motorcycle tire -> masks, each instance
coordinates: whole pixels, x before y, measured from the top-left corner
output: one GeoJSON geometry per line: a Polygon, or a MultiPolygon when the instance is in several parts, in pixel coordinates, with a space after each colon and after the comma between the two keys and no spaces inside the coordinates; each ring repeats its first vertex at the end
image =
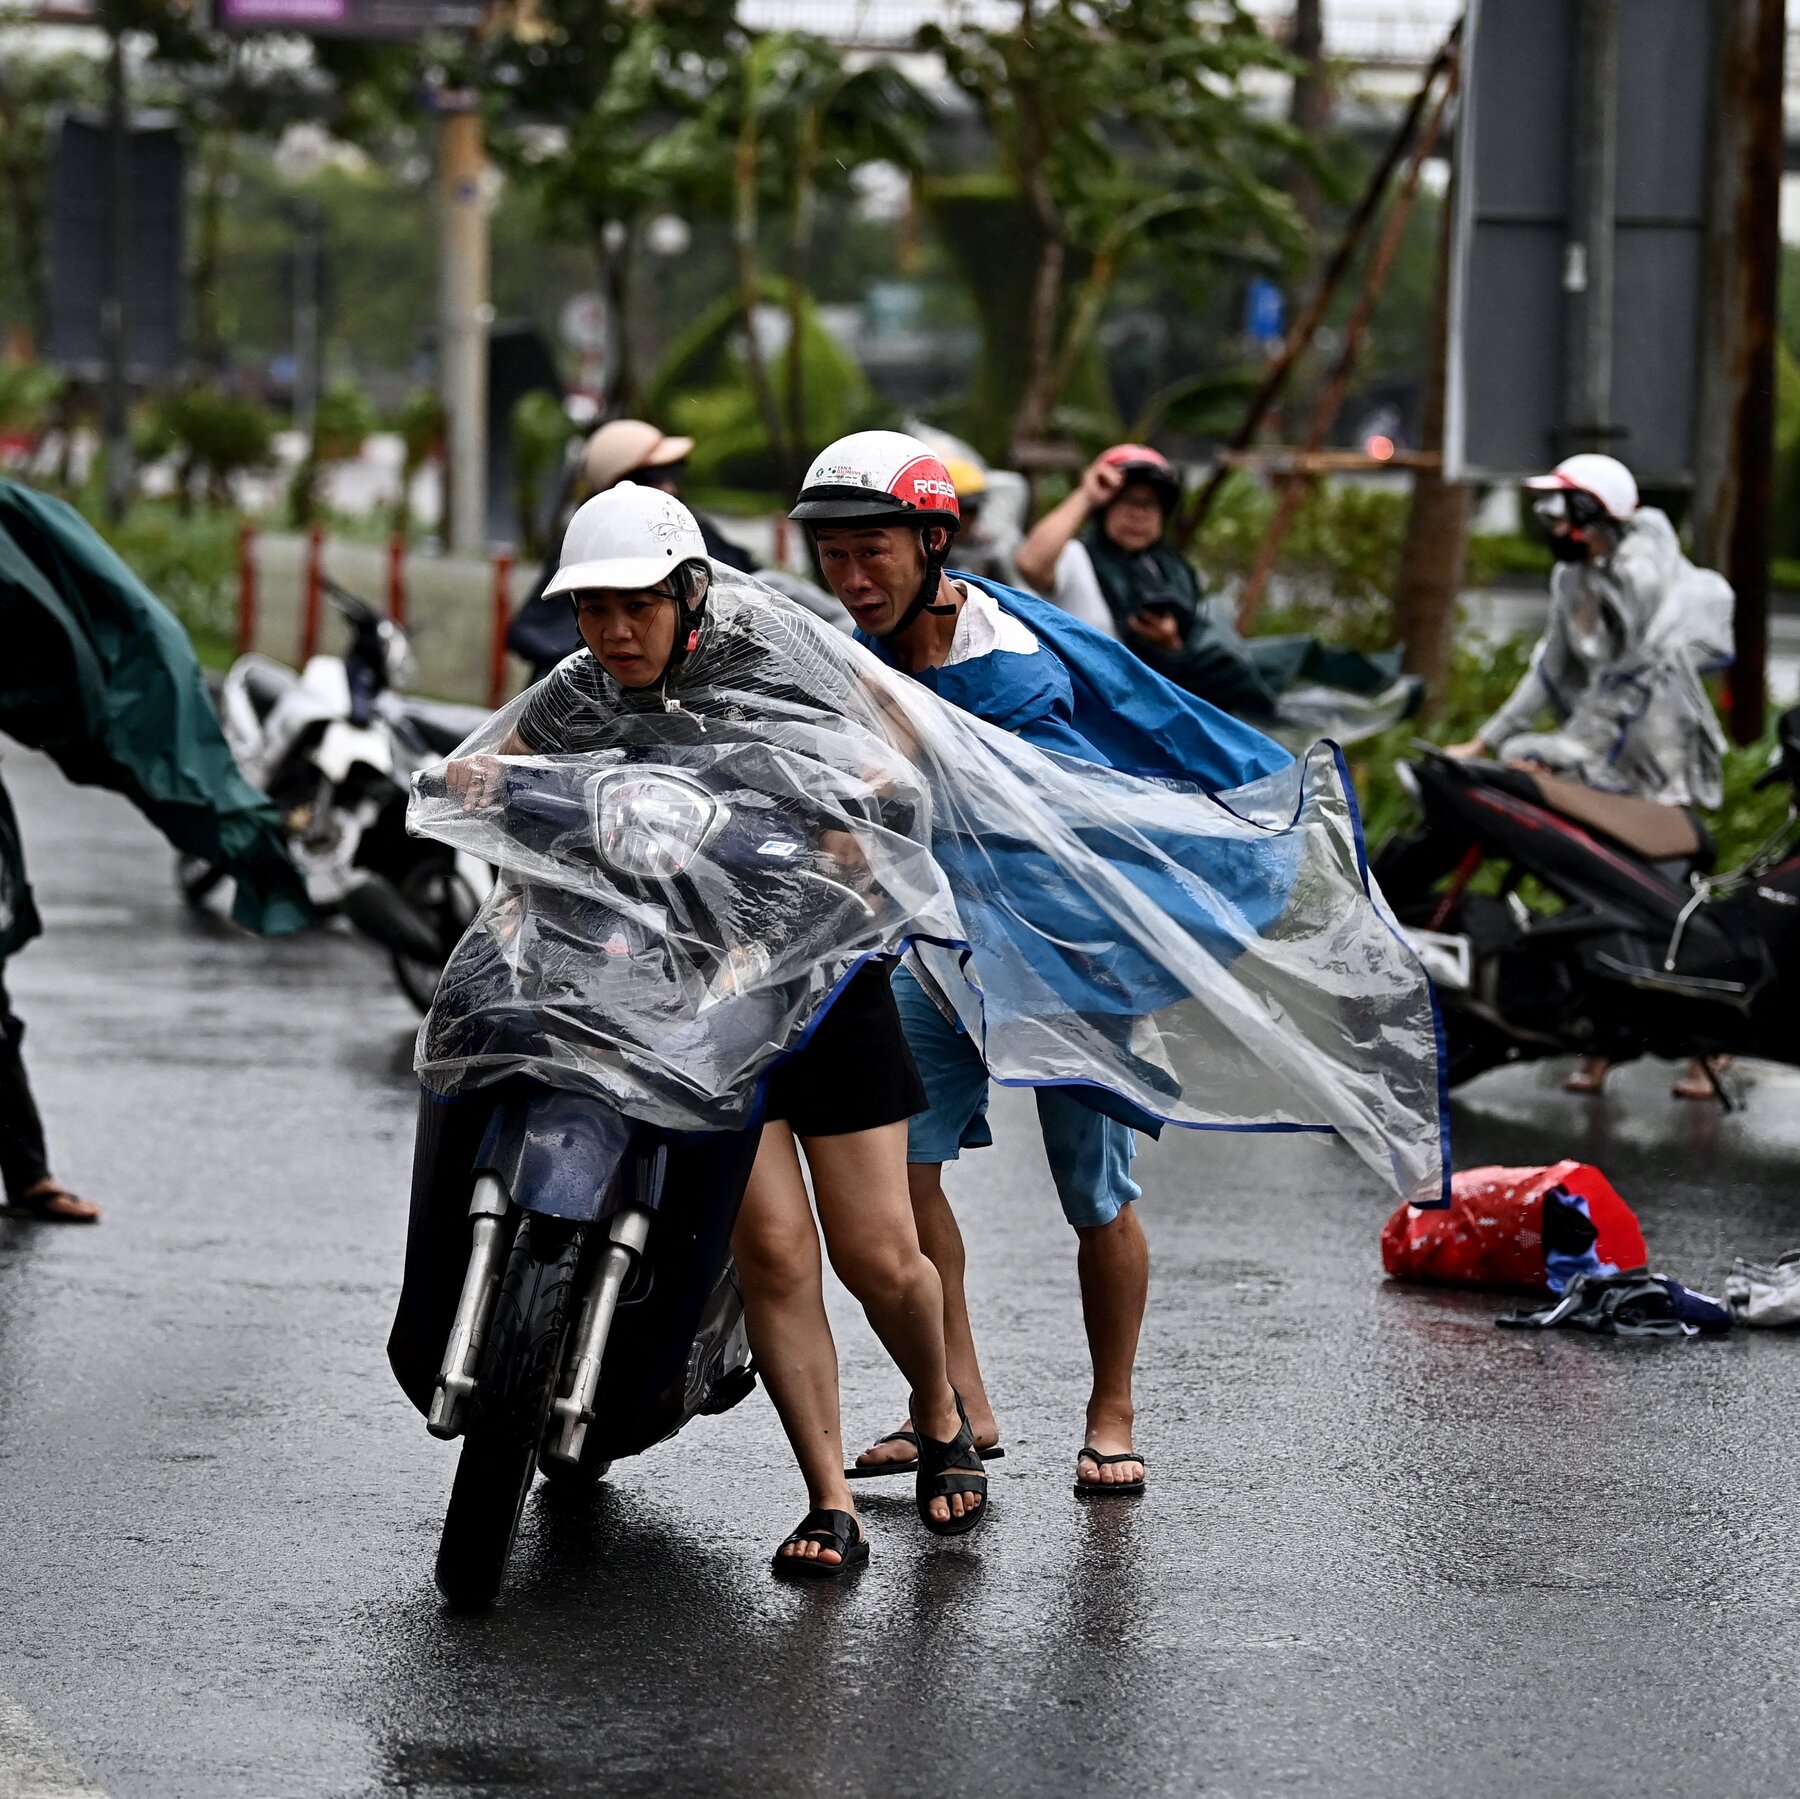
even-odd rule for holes
{"type": "Polygon", "coordinates": [[[225,878],[225,870],[201,857],[185,854],[177,856],[176,878],[184,899],[188,905],[196,910],[204,909],[207,900],[225,878]]]}
{"type": "Polygon", "coordinates": [[[416,864],[398,881],[400,895],[433,922],[440,935],[442,953],[433,963],[396,949],[389,954],[397,983],[421,1014],[430,1009],[445,963],[479,908],[480,900],[463,874],[435,860],[416,864]]]}
{"type": "Polygon", "coordinates": [[[453,1610],[474,1611],[489,1607],[498,1595],[537,1464],[539,1447],[560,1376],[568,1334],[578,1303],[577,1276],[584,1232],[562,1221],[533,1215],[520,1221],[490,1323],[436,1561],[436,1583],[453,1610]]]}
{"type": "Polygon", "coordinates": [[[598,1487],[612,1466],[611,1460],[584,1461],[576,1467],[558,1458],[540,1452],[538,1467],[549,1485],[560,1492],[574,1494],[588,1492],[598,1487]]]}

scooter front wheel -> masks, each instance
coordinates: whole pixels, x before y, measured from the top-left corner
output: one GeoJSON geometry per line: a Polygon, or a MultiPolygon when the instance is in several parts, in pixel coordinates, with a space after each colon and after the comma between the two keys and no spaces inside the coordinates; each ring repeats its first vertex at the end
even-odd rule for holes
{"type": "Polygon", "coordinates": [[[495,1303],[439,1547],[435,1580],[449,1604],[457,1610],[483,1610],[497,1598],[537,1462],[538,1450],[555,1393],[577,1297],[576,1276],[582,1248],[582,1229],[555,1219],[533,1215],[521,1220],[495,1303]]]}

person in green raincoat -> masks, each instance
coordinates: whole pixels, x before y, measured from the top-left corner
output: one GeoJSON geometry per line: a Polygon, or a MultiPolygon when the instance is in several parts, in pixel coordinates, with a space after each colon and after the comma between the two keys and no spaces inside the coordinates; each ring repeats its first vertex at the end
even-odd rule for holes
{"type": "MultiPolygon", "coordinates": [[[[12,481],[0,482],[0,731],[52,758],[70,780],[121,792],[180,850],[210,860],[236,878],[236,922],[265,935],[294,930],[312,922],[302,880],[288,858],[274,808],[240,776],[218,723],[185,630],[87,523],[67,504],[12,481]]],[[[24,1026],[13,1012],[4,985],[5,963],[42,928],[29,888],[17,815],[0,784],[0,1172],[8,1214],[50,1221],[93,1222],[99,1208],[68,1191],[51,1173],[43,1128],[21,1055],[24,1026]]]]}

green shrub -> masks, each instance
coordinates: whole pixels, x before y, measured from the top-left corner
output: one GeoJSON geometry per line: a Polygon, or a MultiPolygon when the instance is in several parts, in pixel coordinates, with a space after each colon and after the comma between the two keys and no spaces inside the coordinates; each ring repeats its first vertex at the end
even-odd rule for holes
{"type": "Polygon", "coordinates": [[[276,423],[268,410],[253,400],[207,385],[196,385],[159,397],[148,409],[147,428],[141,437],[159,446],[151,454],[173,453],[178,458],[178,497],[185,508],[191,500],[194,477],[204,476],[208,497],[216,504],[229,504],[228,479],[234,474],[268,461],[276,423]]]}
{"type": "Polygon", "coordinates": [[[0,431],[34,434],[43,429],[65,385],[64,376],[55,369],[42,364],[0,358],[0,431]]]}
{"type": "Polygon", "coordinates": [[[168,503],[139,501],[116,527],[97,515],[89,518],[150,590],[184,624],[204,660],[215,662],[228,655],[234,632],[237,583],[238,516],[229,512],[205,510],[186,517],[168,503]]]}
{"type": "Polygon", "coordinates": [[[542,556],[544,549],[540,524],[546,478],[553,481],[575,428],[555,395],[541,389],[523,394],[512,411],[511,440],[516,503],[519,516],[523,553],[530,558],[542,556]]]}
{"type": "Polygon", "coordinates": [[[296,471],[290,492],[290,514],[296,527],[311,524],[319,510],[318,488],[320,476],[325,465],[357,456],[365,439],[379,427],[373,406],[361,388],[348,381],[333,383],[319,398],[315,412],[312,438],[306,457],[296,471]]]}

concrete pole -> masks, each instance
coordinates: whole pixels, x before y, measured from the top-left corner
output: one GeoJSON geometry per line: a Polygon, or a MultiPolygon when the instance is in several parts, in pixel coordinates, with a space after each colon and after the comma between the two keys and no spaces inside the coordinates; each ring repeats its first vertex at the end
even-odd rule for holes
{"type": "Polygon", "coordinates": [[[1565,452],[1614,449],[1611,413],[1619,74],[1619,0],[1581,0],[1577,28],[1577,74],[1571,150],[1570,231],[1564,261],[1565,320],[1564,417],[1565,452]]]}
{"type": "Polygon", "coordinates": [[[107,90],[108,177],[106,195],[105,281],[99,321],[104,364],[105,513],[115,525],[125,516],[133,482],[130,434],[125,295],[129,249],[129,180],[131,156],[126,64],[122,28],[115,23],[110,33],[107,90]]]}
{"type": "Polygon", "coordinates": [[[1695,463],[1694,550],[1697,561],[1724,573],[1734,589],[1735,660],[1729,677],[1730,729],[1738,743],[1756,742],[1764,727],[1773,488],[1776,339],[1780,263],[1779,208],[1783,138],[1783,84],[1786,32],[1785,0],[1724,0],[1712,138],[1706,259],[1705,332],[1702,354],[1695,463]]]}
{"type": "Polygon", "coordinates": [[[485,549],[487,498],[487,361],[492,308],[488,297],[489,245],[482,121],[472,98],[440,114],[439,171],[440,230],[439,387],[446,423],[446,540],[453,551],[479,554],[485,549]]]}

